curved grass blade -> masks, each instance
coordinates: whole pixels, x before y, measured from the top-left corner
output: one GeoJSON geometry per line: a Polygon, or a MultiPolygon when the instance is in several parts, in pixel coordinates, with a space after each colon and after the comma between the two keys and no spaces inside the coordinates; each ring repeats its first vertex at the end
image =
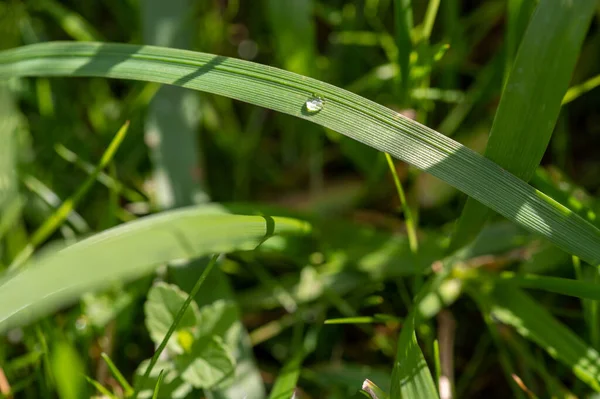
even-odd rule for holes
{"type": "Polygon", "coordinates": [[[174,49],[117,44],[53,42],[33,45],[0,52],[0,79],[23,76],[94,76],[151,81],[176,85],[226,96],[309,120],[338,132],[413,165],[443,180],[516,223],[547,238],[560,248],[593,264],[600,264],[600,231],[552,199],[503,169],[495,163],[447,137],[380,105],[326,83],[267,66],[219,56],[174,49]],[[323,108],[318,112],[309,112],[305,104],[315,93],[325,99],[323,108]]]}
{"type": "Polygon", "coordinates": [[[306,232],[309,226],[304,222],[293,219],[276,217],[232,215],[217,211],[214,206],[184,208],[147,217],[107,230],[57,252],[33,261],[23,272],[8,276],[0,284],[0,333],[12,327],[23,324],[72,302],[84,292],[101,289],[115,283],[130,280],[149,272],[159,265],[174,259],[187,259],[202,256],[211,253],[253,249],[267,237],[273,234],[306,232]]]}
{"type": "MultiPolygon", "coordinates": [[[[567,90],[579,53],[597,4],[597,0],[583,0],[575,2],[564,0],[541,0],[525,33],[504,89],[494,121],[485,153],[485,156],[503,167],[509,172],[526,181],[532,177],[544,154],[560,112],[561,104],[567,90]]],[[[490,210],[474,197],[468,199],[460,218],[451,245],[455,249],[464,245],[480,231],[490,214],[490,210]]]]}

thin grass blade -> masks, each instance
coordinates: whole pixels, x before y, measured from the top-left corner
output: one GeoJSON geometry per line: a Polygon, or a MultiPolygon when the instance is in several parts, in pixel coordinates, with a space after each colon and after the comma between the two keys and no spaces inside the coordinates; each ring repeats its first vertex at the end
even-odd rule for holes
{"type": "Polygon", "coordinates": [[[33,253],[36,247],[42,243],[52,235],[62,224],[67,218],[72,211],[86,194],[92,186],[101,170],[105,168],[110,163],[119,147],[126,135],[129,127],[129,122],[126,122],[119,130],[107,148],[93,172],[88,176],[84,182],[72,196],[63,202],[59,208],[34,232],[29,243],[18,256],[8,269],[12,272],[22,266],[33,253]]]}

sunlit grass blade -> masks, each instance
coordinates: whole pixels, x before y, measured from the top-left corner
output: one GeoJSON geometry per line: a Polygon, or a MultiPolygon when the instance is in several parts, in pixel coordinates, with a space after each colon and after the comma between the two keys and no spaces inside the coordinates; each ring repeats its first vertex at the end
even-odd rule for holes
{"type": "Polygon", "coordinates": [[[171,325],[152,357],[149,364],[146,369],[143,376],[136,385],[133,396],[136,397],[139,392],[140,388],[144,386],[146,381],[149,377],[152,370],[166,346],[170,338],[177,328],[187,309],[198,293],[200,288],[216,264],[219,256],[218,254],[213,256],[206,267],[200,275],[186,299],[175,316],[171,325]]]}
{"type": "Polygon", "coordinates": [[[111,142],[102,156],[99,163],[91,174],[87,177],[85,181],[71,197],[64,201],[51,217],[46,220],[33,234],[27,247],[23,250],[9,267],[9,271],[13,271],[22,266],[27,259],[33,254],[35,248],[49,238],[61,225],[89,190],[95,181],[99,173],[103,169],[110,163],[119,147],[126,135],[129,127],[129,122],[126,122],[119,130],[111,142]]]}
{"type": "Polygon", "coordinates": [[[510,272],[502,272],[499,276],[499,282],[515,285],[519,287],[546,291],[585,299],[600,300],[600,284],[584,280],[577,280],[528,274],[521,275],[510,272]]]}
{"type": "Polygon", "coordinates": [[[558,321],[543,307],[538,304],[519,289],[505,284],[499,284],[488,293],[484,292],[486,288],[479,287],[483,295],[478,299],[485,301],[483,309],[489,309],[492,318],[506,324],[513,326],[519,334],[535,342],[551,356],[571,368],[576,376],[596,391],[600,391],[600,354],[594,349],[583,341],[574,333],[558,321]]]}
{"type": "Polygon", "coordinates": [[[309,120],[341,133],[413,165],[441,179],[525,228],[542,235],[559,247],[593,264],[600,263],[600,231],[558,203],[492,162],[458,143],[389,109],[346,91],[319,81],[266,66],[218,56],[156,47],[90,43],[59,43],[33,45],[0,52],[0,78],[24,76],[99,76],[154,81],[179,85],[226,96],[309,120]],[[316,113],[308,113],[304,104],[315,93],[326,99],[323,109],[316,113]]]}
{"type": "Polygon", "coordinates": [[[427,41],[429,40],[438,11],[440,3],[440,0],[429,0],[428,6],[426,12],[423,24],[421,35],[421,39],[427,41]]]}
{"type": "MultiPolygon", "coordinates": [[[[64,202],[52,189],[34,176],[22,173],[21,175],[21,179],[25,187],[40,198],[43,202],[49,206],[47,217],[49,219],[61,207],[64,202]]],[[[84,218],[76,210],[71,209],[65,220],[78,234],[84,234],[90,232],[90,227],[84,218]]],[[[65,226],[64,222],[61,226],[65,226]]]]}
{"type": "MultiPolygon", "coordinates": [[[[486,157],[497,163],[509,172],[526,181],[530,179],[538,166],[546,149],[559,114],[562,100],[567,90],[570,79],[597,3],[595,0],[584,0],[576,2],[548,0],[541,0],[536,9],[518,50],[515,61],[505,85],[494,121],[485,153],[486,157]]],[[[453,237],[452,248],[460,248],[480,231],[490,214],[488,208],[472,197],[467,200],[453,237]]]]}
{"type": "Polygon", "coordinates": [[[394,316],[381,314],[378,314],[373,316],[361,316],[353,317],[339,318],[329,319],[325,320],[324,324],[366,324],[379,323],[396,322],[400,322],[403,320],[394,316]]]}
{"type": "MultiPolygon", "coordinates": [[[[146,200],[144,196],[133,189],[130,188],[108,174],[101,171],[97,176],[97,181],[119,194],[131,202],[142,202],[146,200]]],[[[94,165],[82,159],[78,154],[61,144],[56,144],[54,148],[57,154],[65,160],[81,169],[89,175],[93,175],[95,169],[94,165]]]]}
{"type": "Polygon", "coordinates": [[[573,101],[582,95],[594,89],[600,85],[600,75],[591,78],[582,83],[572,87],[568,90],[563,98],[562,103],[564,105],[569,103],[573,101]]]}
{"type": "Polygon", "coordinates": [[[273,234],[307,232],[307,223],[293,219],[273,217],[229,215],[212,207],[193,207],[142,218],[105,231],[55,253],[43,256],[21,272],[9,275],[0,284],[0,332],[21,325],[70,303],[86,292],[103,288],[138,277],[153,270],[159,265],[174,259],[188,259],[216,252],[227,252],[243,249],[253,249],[267,237],[273,234]]]}

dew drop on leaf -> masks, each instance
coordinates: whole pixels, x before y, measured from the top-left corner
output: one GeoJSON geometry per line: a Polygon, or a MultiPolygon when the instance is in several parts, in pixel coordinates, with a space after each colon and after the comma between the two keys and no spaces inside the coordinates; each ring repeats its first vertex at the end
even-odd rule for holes
{"type": "Polygon", "coordinates": [[[322,110],[324,105],[324,102],[322,98],[317,96],[312,96],[305,102],[306,110],[310,113],[316,113],[322,110]]]}

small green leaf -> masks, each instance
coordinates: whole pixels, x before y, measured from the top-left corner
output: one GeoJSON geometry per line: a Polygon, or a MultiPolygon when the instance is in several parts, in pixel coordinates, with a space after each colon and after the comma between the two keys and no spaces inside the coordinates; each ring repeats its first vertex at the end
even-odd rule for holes
{"type": "Polygon", "coordinates": [[[201,307],[198,316],[197,333],[196,335],[198,339],[212,339],[213,336],[217,336],[223,338],[226,344],[232,344],[229,339],[229,334],[237,319],[237,310],[234,302],[225,300],[218,300],[211,304],[201,307]]]}
{"type": "MultiPolygon", "coordinates": [[[[176,286],[160,282],[153,286],[149,292],[144,308],[146,318],[145,321],[151,337],[157,346],[163,340],[174,320],[175,316],[183,305],[188,295],[176,286]]],[[[197,304],[192,301],[190,305],[186,310],[177,328],[176,332],[194,330],[199,321],[199,312],[197,304]]],[[[175,353],[184,353],[184,348],[177,338],[177,334],[168,339],[167,348],[175,353]]]]}
{"type": "Polygon", "coordinates": [[[186,353],[175,358],[175,365],[183,380],[197,388],[211,388],[218,385],[223,386],[225,383],[233,381],[235,366],[235,361],[230,349],[224,344],[222,339],[218,337],[214,337],[208,341],[201,340],[195,342],[190,353],[186,353]]]}

